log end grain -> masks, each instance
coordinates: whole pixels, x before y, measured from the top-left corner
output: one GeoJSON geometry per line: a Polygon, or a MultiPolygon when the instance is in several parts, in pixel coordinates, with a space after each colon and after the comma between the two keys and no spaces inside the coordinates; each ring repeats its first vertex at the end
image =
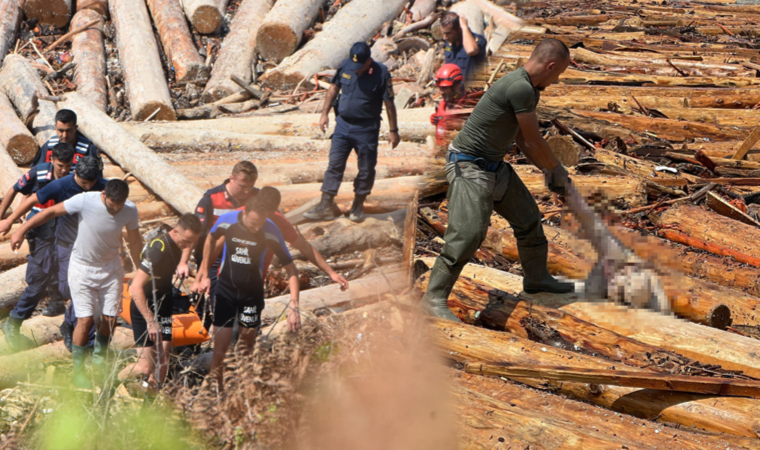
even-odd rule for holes
{"type": "Polygon", "coordinates": [[[152,120],[157,121],[174,121],[178,119],[173,108],[163,103],[155,102],[149,102],[141,107],[138,111],[133,111],[133,120],[138,121],[143,121],[150,117],[158,110],[160,111],[150,119],[152,120]]]}
{"type": "Polygon", "coordinates": [[[300,72],[280,71],[276,68],[264,74],[260,79],[261,85],[275,90],[284,89],[292,89],[302,81],[306,75],[300,72]]]}
{"type": "Polygon", "coordinates": [[[198,32],[202,34],[210,34],[216,31],[222,23],[222,15],[218,8],[207,5],[202,5],[195,10],[190,18],[191,23],[198,32]]]}
{"type": "Polygon", "coordinates": [[[15,162],[20,165],[27,164],[33,160],[37,153],[39,148],[34,138],[30,135],[16,135],[11,138],[6,145],[7,151],[15,162]]]}
{"type": "Polygon", "coordinates": [[[291,27],[285,24],[275,23],[262,24],[258,32],[256,40],[257,51],[264,59],[278,63],[293,53],[297,47],[299,42],[299,37],[294,32],[291,27]]]}
{"type": "Polygon", "coordinates": [[[69,22],[71,18],[71,0],[27,0],[24,5],[23,9],[25,14],[28,19],[37,19],[40,23],[54,26],[59,29],[64,28],[69,22]]]}

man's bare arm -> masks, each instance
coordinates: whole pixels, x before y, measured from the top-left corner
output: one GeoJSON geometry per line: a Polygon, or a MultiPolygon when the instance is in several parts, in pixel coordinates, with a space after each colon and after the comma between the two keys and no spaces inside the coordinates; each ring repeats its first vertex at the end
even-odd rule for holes
{"type": "Polygon", "coordinates": [[[517,118],[520,128],[517,143],[521,150],[530,161],[540,169],[552,170],[556,168],[560,163],[541,134],[536,113],[529,113],[517,114],[517,118]]]}
{"type": "MultiPolygon", "coordinates": [[[[389,123],[389,130],[398,130],[397,117],[397,113],[396,109],[395,104],[392,100],[385,100],[384,103],[389,123]]],[[[397,131],[393,132],[389,132],[389,140],[393,150],[397,147],[400,141],[400,136],[397,131]]]]}
{"type": "Polygon", "coordinates": [[[63,203],[59,203],[51,207],[47,208],[22,225],[11,237],[11,247],[15,250],[19,248],[24,239],[26,232],[41,225],[51,219],[67,214],[67,212],[63,203]]]}
{"type": "Polygon", "coordinates": [[[297,240],[291,244],[291,246],[301,252],[307,259],[330,277],[330,278],[341,286],[341,290],[344,290],[348,288],[348,281],[333,269],[329,265],[319,251],[310,244],[303,236],[299,236],[297,240]]]}
{"type": "Polygon", "coordinates": [[[467,54],[471,57],[475,56],[479,54],[480,50],[470,29],[468,25],[468,21],[464,15],[460,15],[460,25],[462,32],[462,43],[465,50],[467,54]]]}
{"type": "MultiPolygon", "coordinates": [[[[21,217],[32,209],[35,205],[39,203],[37,194],[35,193],[23,200],[17,209],[13,211],[11,215],[6,219],[0,222],[0,231],[3,235],[7,234],[13,224],[21,217]]],[[[40,215],[38,213],[35,218],[40,215]]]]}
{"type": "Polygon", "coordinates": [[[0,218],[2,218],[7,210],[8,209],[18,193],[12,186],[7,192],[3,198],[2,202],[0,204],[0,218]]]}

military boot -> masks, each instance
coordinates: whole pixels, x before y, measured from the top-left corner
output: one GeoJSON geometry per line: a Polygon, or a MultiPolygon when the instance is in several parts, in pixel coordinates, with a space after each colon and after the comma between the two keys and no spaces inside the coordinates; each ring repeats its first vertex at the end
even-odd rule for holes
{"type": "Polygon", "coordinates": [[[63,338],[64,345],[69,352],[72,352],[73,336],[73,328],[65,319],[64,322],[60,325],[59,330],[63,338]]]}
{"type": "Polygon", "coordinates": [[[49,295],[49,299],[48,306],[42,310],[42,315],[48,317],[53,317],[64,314],[66,309],[65,305],[64,300],[61,294],[55,286],[49,286],[47,290],[49,295]]]}
{"type": "Polygon", "coordinates": [[[2,330],[5,336],[5,340],[12,351],[16,352],[20,350],[22,346],[22,337],[20,331],[20,327],[23,322],[23,320],[11,317],[8,317],[2,325],[2,330]]]}
{"type": "Polygon", "coordinates": [[[569,293],[574,291],[574,283],[563,282],[555,278],[549,273],[547,268],[548,250],[548,243],[537,247],[527,248],[518,246],[518,250],[521,263],[524,272],[523,285],[524,291],[530,294],[542,292],[557,293],[569,293]]]}
{"type": "Polygon", "coordinates": [[[354,200],[350,211],[349,220],[359,223],[364,221],[364,215],[363,208],[367,195],[359,195],[357,194],[354,200]]]}
{"type": "Polygon", "coordinates": [[[304,213],[304,217],[311,220],[330,221],[336,218],[333,208],[333,200],[334,196],[327,193],[322,193],[322,197],[320,203],[314,208],[304,213]]]}
{"type": "Polygon", "coordinates": [[[72,347],[72,353],[74,365],[73,374],[73,382],[76,387],[82,389],[92,389],[92,384],[85,372],[85,367],[84,363],[86,358],[87,348],[74,345],[72,347]]]}
{"type": "Polygon", "coordinates": [[[447,299],[457,279],[457,278],[438,269],[434,266],[430,273],[427,291],[421,302],[423,309],[428,314],[439,318],[458,322],[462,321],[450,311],[447,305],[447,299]]]}

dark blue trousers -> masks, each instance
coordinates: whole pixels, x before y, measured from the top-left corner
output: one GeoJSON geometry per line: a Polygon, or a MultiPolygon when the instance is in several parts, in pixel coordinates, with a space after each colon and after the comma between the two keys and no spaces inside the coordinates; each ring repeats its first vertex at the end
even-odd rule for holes
{"type": "MultiPolygon", "coordinates": [[[[58,258],[58,262],[59,290],[65,299],[71,299],[71,295],[68,280],[68,272],[71,253],[73,244],[65,244],[57,243],[56,246],[58,258]]],[[[74,330],[78,322],[75,311],[73,301],[71,301],[67,307],[65,315],[65,320],[74,330]]],[[[89,334],[88,346],[93,346],[95,338],[95,329],[94,325],[89,334]]]]}
{"type": "Polygon", "coordinates": [[[369,195],[373,187],[375,178],[378,153],[379,121],[373,121],[358,123],[348,123],[339,116],[336,120],[336,126],[332,139],[328,169],[326,170],[321,191],[334,196],[336,195],[342,182],[347,161],[352,151],[356,150],[359,172],[354,181],[354,191],[356,195],[369,195]]]}
{"type": "Polygon", "coordinates": [[[47,240],[37,237],[29,236],[28,241],[30,253],[27,257],[27,268],[25,278],[27,285],[19,301],[9,315],[15,319],[24,320],[30,318],[40,301],[47,295],[48,287],[57,280],[57,260],[54,240],[47,240]]]}

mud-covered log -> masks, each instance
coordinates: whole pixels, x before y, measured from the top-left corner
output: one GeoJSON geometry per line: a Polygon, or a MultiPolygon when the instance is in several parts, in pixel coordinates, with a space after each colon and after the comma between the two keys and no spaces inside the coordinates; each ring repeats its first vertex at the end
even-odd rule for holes
{"type": "Polygon", "coordinates": [[[16,35],[22,14],[22,2],[19,0],[0,0],[0,60],[3,60],[15,44],[16,35]]]}
{"type": "Polygon", "coordinates": [[[186,16],[196,30],[202,34],[210,34],[217,30],[221,24],[223,19],[218,0],[182,0],[186,16]]]}
{"type": "MultiPolygon", "coordinates": [[[[27,164],[33,159],[39,148],[33,136],[16,115],[16,114],[8,98],[4,93],[0,92],[0,124],[0,144],[11,157],[16,164],[27,164]]],[[[10,186],[5,186],[5,190],[10,186]]]]}
{"type": "Polygon", "coordinates": [[[164,50],[171,62],[175,72],[177,82],[194,82],[203,81],[208,78],[208,72],[203,59],[196,48],[182,9],[178,0],[147,0],[147,4],[157,28],[164,50]]]}
{"type": "Polygon", "coordinates": [[[276,89],[291,88],[295,86],[304,79],[312,76],[325,68],[337,68],[341,61],[347,57],[350,49],[350,43],[367,40],[373,37],[384,23],[397,17],[399,13],[405,4],[404,0],[369,0],[360,2],[352,2],[342,7],[332,19],[325,23],[323,30],[298,51],[284,60],[279,66],[265,74],[261,79],[262,84],[276,89]]]}
{"type": "MultiPolygon", "coordinates": [[[[25,0],[23,9],[27,19],[35,19],[40,23],[53,26],[59,29],[63,29],[70,21],[72,13],[72,6],[75,0],[25,0]]],[[[79,0],[83,2],[88,0],[79,0]]]]}
{"type": "Polygon", "coordinates": [[[64,95],[59,107],[73,110],[77,113],[79,128],[96,145],[123,168],[131,173],[165,201],[181,213],[192,212],[202,194],[201,190],[188,180],[141,142],[128,133],[112,119],[85,98],[77,93],[69,93],[64,95]]]}
{"type": "Polygon", "coordinates": [[[277,2],[259,28],[256,40],[256,49],[260,56],[267,60],[273,61],[278,63],[295,52],[302,39],[304,31],[309,28],[316,18],[324,2],[320,0],[282,0],[277,2]]]}
{"type": "MultiPolygon", "coordinates": [[[[74,82],[77,86],[76,90],[95,104],[102,111],[106,111],[107,99],[106,62],[104,40],[102,28],[102,23],[72,37],[72,45],[71,50],[76,62],[74,74],[74,82]]],[[[86,25],[99,17],[99,13],[94,9],[85,9],[77,12],[72,20],[72,27],[76,28],[86,25]]]]}
{"type": "Polygon", "coordinates": [[[154,120],[177,120],[159,55],[158,46],[152,28],[145,0],[110,0],[109,5],[111,17],[117,33],[117,45],[122,72],[124,76],[132,118],[140,121],[152,116],[154,120]]]}
{"type": "Polygon", "coordinates": [[[26,288],[25,278],[27,266],[25,263],[19,266],[1,273],[0,274],[0,286],[4,286],[0,292],[0,317],[6,317],[15,306],[26,288]]]}
{"type": "Polygon", "coordinates": [[[241,88],[229,78],[234,75],[240,78],[247,83],[252,81],[252,66],[258,30],[270,10],[271,6],[268,0],[244,0],[240,5],[230,27],[230,31],[225,38],[212,69],[210,78],[202,95],[202,101],[209,103],[239,92],[241,88]]]}

